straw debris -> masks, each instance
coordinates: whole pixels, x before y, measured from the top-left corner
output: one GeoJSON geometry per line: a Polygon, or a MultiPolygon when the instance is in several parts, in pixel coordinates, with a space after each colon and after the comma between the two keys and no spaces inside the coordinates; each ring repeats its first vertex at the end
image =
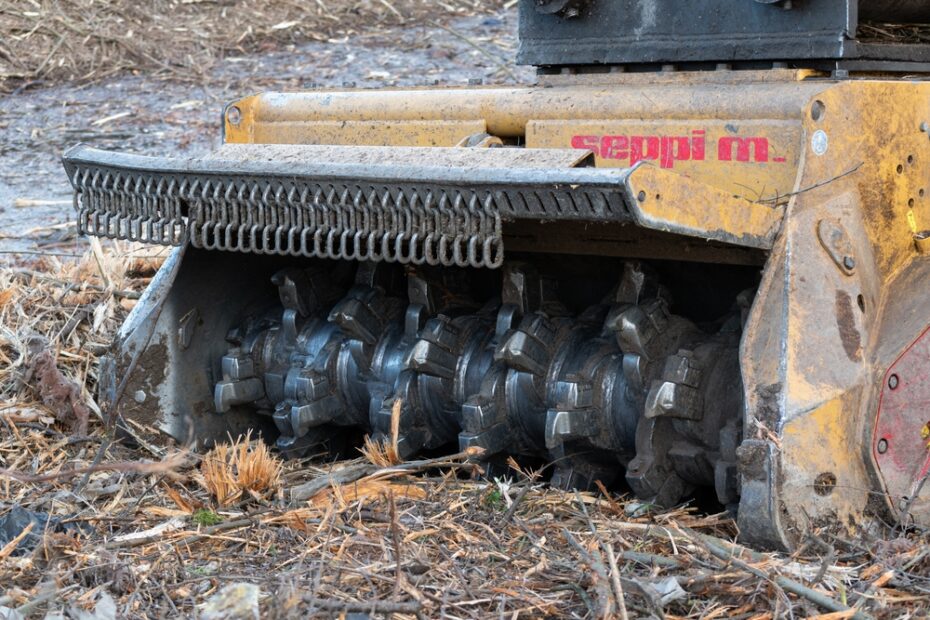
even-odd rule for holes
{"type": "Polygon", "coordinates": [[[270,453],[266,444],[258,440],[252,440],[250,432],[227,444],[217,445],[204,456],[201,466],[201,471],[204,487],[221,507],[226,507],[246,496],[259,500],[270,496],[281,488],[282,461],[276,456],[270,453]]]}
{"type": "Polygon", "coordinates": [[[200,80],[219,59],[282,48],[308,41],[324,41],[349,37],[363,31],[432,19],[467,15],[506,4],[503,0],[446,0],[437,3],[412,0],[315,0],[311,2],[243,0],[155,0],[148,2],[130,2],[126,0],[0,0],[0,94],[30,84],[72,80],[87,82],[126,73],[144,71],[175,79],[200,80]]]}

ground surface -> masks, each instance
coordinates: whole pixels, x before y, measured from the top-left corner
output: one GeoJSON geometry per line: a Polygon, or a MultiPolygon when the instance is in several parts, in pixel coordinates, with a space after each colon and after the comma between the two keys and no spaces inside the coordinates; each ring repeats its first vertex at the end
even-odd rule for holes
{"type": "MultiPolygon", "coordinates": [[[[691,507],[662,512],[615,493],[560,493],[546,488],[536,472],[526,471],[507,481],[483,482],[462,455],[432,462],[394,463],[382,452],[370,449],[355,462],[280,462],[253,444],[240,443],[232,454],[188,454],[149,444],[132,450],[114,441],[94,396],[98,357],[160,263],[159,251],[121,244],[95,244],[74,236],[67,183],[57,159],[75,141],[157,155],[204,153],[217,144],[219,111],[226,100],[258,90],[332,86],[463,84],[474,78],[495,82],[531,80],[529,69],[501,70],[514,54],[514,11],[464,4],[315,1],[335,22],[292,25],[295,3],[155,1],[152,7],[221,12],[237,7],[249,10],[223,29],[200,17],[181,22],[183,44],[159,61],[145,58],[154,48],[133,24],[142,19],[119,2],[0,0],[0,169],[0,315],[0,615],[79,618],[278,617],[519,618],[802,618],[839,610],[823,619],[926,617],[930,596],[930,548],[922,532],[885,529],[815,532],[795,555],[759,554],[733,544],[738,532],[729,516],[701,514],[691,507]],[[96,37],[109,41],[80,58],[65,57],[96,37]],[[247,21],[255,27],[241,43],[233,33],[247,21]],[[416,18],[400,24],[398,10],[412,10],[416,18]],[[457,35],[428,21],[438,20],[457,35]]],[[[174,31],[156,14],[159,33],[174,31]]]]}
{"type": "Polygon", "coordinates": [[[27,86],[15,95],[0,96],[0,239],[3,252],[37,250],[36,244],[49,251],[74,238],[71,216],[70,187],[59,161],[62,151],[78,142],[150,155],[199,155],[219,145],[221,109],[226,101],[259,91],[352,85],[369,89],[384,86],[467,85],[471,79],[494,83],[532,80],[533,70],[513,66],[516,24],[514,10],[489,11],[466,17],[450,17],[439,9],[433,17],[461,36],[454,36],[427,17],[402,25],[382,25],[324,42],[307,42],[296,45],[274,44],[275,50],[218,59],[202,75],[182,80],[171,74],[126,75],[94,82],[27,86]]]}

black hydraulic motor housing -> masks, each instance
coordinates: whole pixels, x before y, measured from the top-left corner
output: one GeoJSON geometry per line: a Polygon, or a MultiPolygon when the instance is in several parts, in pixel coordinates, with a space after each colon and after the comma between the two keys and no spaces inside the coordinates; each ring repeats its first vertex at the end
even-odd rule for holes
{"type": "Polygon", "coordinates": [[[632,70],[654,70],[656,65],[676,65],[680,68],[714,68],[719,64],[760,68],[773,63],[830,70],[912,71],[930,62],[929,46],[863,36],[859,26],[866,22],[905,24],[930,23],[930,3],[923,0],[687,0],[526,0],[520,18],[520,62],[552,71],[567,67],[626,67],[632,70]]]}

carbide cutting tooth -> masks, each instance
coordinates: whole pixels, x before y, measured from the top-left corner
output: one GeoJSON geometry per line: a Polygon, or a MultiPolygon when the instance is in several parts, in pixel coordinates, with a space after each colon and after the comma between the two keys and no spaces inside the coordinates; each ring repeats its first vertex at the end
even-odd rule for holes
{"type": "Polygon", "coordinates": [[[287,401],[283,401],[276,404],[275,410],[272,417],[276,427],[283,437],[294,437],[293,428],[291,422],[291,413],[292,403],[287,401]]]}
{"type": "Polygon", "coordinates": [[[436,286],[429,280],[425,278],[413,269],[409,269],[407,273],[407,283],[408,299],[411,305],[421,306],[429,314],[435,314],[437,310],[439,293],[436,286]]]}
{"type": "MultiPolygon", "coordinates": [[[[314,282],[305,270],[292,268],[280,271],[272,276],[272,283],[278,287],[279,296],[282,306],[287,310],[294,310],[302,316],[307,316],[319,310],[320,306],[320,301],[314,289],[314,282]]],[[[314,273],[313,277],[317,279],[321,278],[322,274],[314,273]]]]}
{"type": "Polygon", "coordinates": [[[538,375],[544,374],[547,368],[548,355],[545,345],[535,338],[523,331],[514,331],[495,354],[495,359],[504,361],[514,369],[538,375]]]}
{"type": "Polygon", "coordinates": [[[640,306],[633,306],[625,311],[618,319],[616,333],[618,343],[622,351],[641,355],[646,355],[648,342],[657,335],[656,329],[640,306]]]}
{"type": "Polygon", "coordinates": [[[703,416],[702,398],[698,390],[690,386],[678,384],[669,381],[654,382],[646,400],[645,418],[655,418],[663,416],[683,419],[700,420],[703,416]]]}
{"type": "Polygon", "coordinates": [[[668,326],[669,318],[668,302],[662,297],[658,297],[647,302],[642,305],[651,322],[658,331],[662,331],[668,326]]]}
{"type": "Polygon", "coordinates": [[[389,263],[365,261],[357,264],[355,279],[355,284],[372,289],[379,289],[390,294],[400,288],[400,283],[401,273],[391,265],[389,263]]]}
{"type": "Polygon", "coordinates": [[[609,485],[617,475],[606,468],[582,461],[574,463],[574,459],[569,459],[569,463],[564,463],[557,466],[550,481],[550,485],[561,490],[579,490],[584,491],[593,489],[596,485],[596,480],[609,485]]]}
{"type": "Polygon", "coordinates": [[[311,450],[329,446],[331,449],[333,443],[338,443],[339,439],[333,435],[333,429],[319,428],[299,437],[288,435],[280,435],[276,441],[276,446],[283,456],[288,459],[305,457],[309,454],[311,450]]]}
{"type": "Polygon", "coordinates": [[[469,432],[477,432],[489,428],[498,421],[498,409],[496,403],[479,396],[465,403],[462,407],[462,425],[465,430],[469,432]]]}
{"type": "Polygon", "coordinates": [[[590,383],[578,381],[567,381],[559,380],[555,386],[555,400],[557,407],[571,409],[581,409],[590,407],[593,402],[593,389],[590,383]]]}
{"type": "Polygon", "coordinates": [[[692,351],[680,350],[677,354],[669,356],[666,360],[663,371],[663,379],[696,388],[699,387],[702,375],[702,372],[695,362],[692,351]]]}
{"type": "Polygon", "coordinates": [[[318,400],[330,395],[333,391],[327,376],[312,369],[293,369],[288,375],[285,386],[286,394],[299,402],[318,400]]]}
{"type": "Polygon", "coordinates": [[[420,339],[411,349],[406,361],[408,367],[422,373],[448,379],[454,378],[457,360],[456,356],[435,343],[420,339]]]}
{"type": "Polygon", "coordinates": [[[225,337],[226,342],[235,347],[241,347],[247,335],[247,329],[242,326],[236,326],[229,329],[225,337]]]}
{"type": "Polygon", "coordinates": [[[409,351],[405,360],[405,366],[422,373],[446,379],[452,379],[455,375],[458,360],[458,356],[455,352],[458,346],[458,341],[460,330],[446,317],[441,316],[429,320],[422,330],[420,338],[409,351]]]}
{"type": "Polygon", "coordinates": [[[239,380],[250,378],[254,376],[254,363],[251,357],[235,355],[228,355],[223,357],[221,363],[224,379],[239,380]]]}
{"type": "MultiPolygon", "coordinates": [[[[437,447],[437,433],[441,433],[442,429],[431,428],[430,423],[420,406],[417,377],[415,372],[405,369],[399,376],[392,395],[382,399],[377,409],[372,408],[371,425],[374,430],[373,436],[376,441],[391,442],[392,420],[396,404],[400,402],[398,425],[398,452],[403,459],[426,447],[437,447]]],[[[440,437],[440,444],[453,438],[454,433],[451,437],[440,437]]]]}
{"type": "Polygon", "coordinates": [[[577,409],[563,410],[549,409],[547,413],[545,435],[545,442],[548,449],[554,448],[569,440],[574,439],[593,436],[596,432],[596,412],[591,409],[577,409]]]}
{"type": "Polygon", "coordinates": [[[643,269],[641,264],[637,261],[627,261],[623,267],[623,274],[617,289],[615,297],[617,302],[628,304],[637,304],[641,300],[641,296],[646,284],[647,276],[643,269]]]}
{"type": "Polygon", "coordinates": [[[509,428],[503,419],[494,394],[502,385],[506,369],[497,364],[489,370],[482,385],[482,392],[472,397],[462,405],[461,414],[462,431],[459,436],[459,446],[463,451],[471,447],[479,447],[488,455],[502,452],[514,441],[509,428]]]}
{"type": "Polygon", "coordinates": [[[451,351],[455,350],[460,331],[452,322],[448,317],[440,316],[427,322],[422,335],[423,339],[427,340],[440,346],[447,351],[451,351]]]}
{"type": "Polygon", "coordinates": [[[480,432],[474,433],[460,433],[459,438],[459,449],[463,452],[473,448],[480,448],[482,451],[481,457],[502,452],[506,449],[510,442],[509,432],[505,424],[496,424],[480,432]]]}
{"type": "MultiPolygon", "coordinates": [[[[393,408],[396,398],[394,397],[385,397],[377,408],[374,401],[371,406],[371,418],[370,423],[375,435],[382,434],[386,436],[390,436],[392,425],[393,408]]],[[[405,423],[404,408],[410,405],[401,399],[401,410],[400,414],[401,418],[400,422],[402,426],[405,423]]],[[[401,393],[399,390],[399,397],[402,398],[401,393]]]]}
{"type": "Polygon", "coordinates": [[[381,322],[369,304],[355,298],[348,298],[341,301],[334,307],[329,316],[329,320],[337,324],[349,336],[371,346],[377,341],[381,330],[381,322]]]}
{"type": "Polygon", "coordinates": [[[303,403],[292,406],[290,417],[294,435],[301,436],[305,434],[312,428],[332,421],[341,413],[342,407],[339,399],[334,396],[330,395],[308,403],[303,403]]]}
{"type": "Polygon", "coordinates": [[[232,406],[248,404],[261,399],[265,393],[262,381],[257,378],[250,378],[243,380],[224,380],[216,384],[214,391],[214,403],[217,413],[223,413],[228,412],[232,406]]]}
{"type": "Polygon", "coordinates": [[[521,263],[511,263],[505,266],[503,277],[502,302],[505,305],[513,305],[522,316],[540,309],[543,293],[539,274],[533,266],[521,263]]]}
{"type": "Polygon", "coordinates": [[[660,299],[654,299],[646,304],[639,306],[621,306],[612,311],[606,322],[607,329],[614,332],[619,346],[624,353],[632,353],[643,356],[648,357],[650,343],[668,323],[668,315],[665,302],[660,299]]]}
{"type": "Polygon", "coordinates": [[[311,438],[305,437],[296,437],[288,435],[280,435],[275,442],[279,451],[287,457],[295,456],[299,457],[306,450],[312,447],[316,444],[311,438]]]}
{"type": "MultiPolygon", "coordinates": [[[[400,459],[406,459],[423,449],[424,445],[424,439],[422,433],[416,430],[409,430],[399,432],[397,443],[397,453],[400,459]]],[[[390,433],[377,432],[373,434],[372,440],[383,445],[391,445],[392,441],[390,433]]]]}
{"type": "Polygon", "coordinates": [[[499,412],[495,403],[479,396],[464,404],[462,408],[462,431],[459,435],[459,447],[463,451],[471,447],[478,447],[488,454],[503,452],[511,441],[508,430],[507,425],[498,421],[499,412]]]}
{"type": "Polygon", "coordinates": [[[614,296],[615,303],[622,304],[639,304],[647,299],[667,296],[667,292],[660,284],[655,272],[647,266],[637,261],[629,261],[624,264],[623,273],[614,296]]]}
{"type": "Polygon", "coordinates": [[[641,460],[637,457],[630,462],[625,478],[636,496],[642,498],[648,498],[652,502],[661,507],[671,507],[680,501],[688,492],[690,486],[673,471],[666,469],[660,470],[652,465],[647,459],[641,460]]]}

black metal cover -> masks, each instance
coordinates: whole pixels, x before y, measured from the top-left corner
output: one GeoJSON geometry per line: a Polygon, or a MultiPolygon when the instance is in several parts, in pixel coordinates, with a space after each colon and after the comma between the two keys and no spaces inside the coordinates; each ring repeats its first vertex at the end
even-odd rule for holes
{"type": "Polygon", "coordinates": [[[540,66],[701,63],[784,62],[801,66],[866,69],[930,70],[930,45],[859,41],[855,38],[861,14],[872,21],[930,22],[930,3],[923,0],[862,0],[861,11],[857,0],[658,0],[521,0],[519,63],[540,66]]]}

